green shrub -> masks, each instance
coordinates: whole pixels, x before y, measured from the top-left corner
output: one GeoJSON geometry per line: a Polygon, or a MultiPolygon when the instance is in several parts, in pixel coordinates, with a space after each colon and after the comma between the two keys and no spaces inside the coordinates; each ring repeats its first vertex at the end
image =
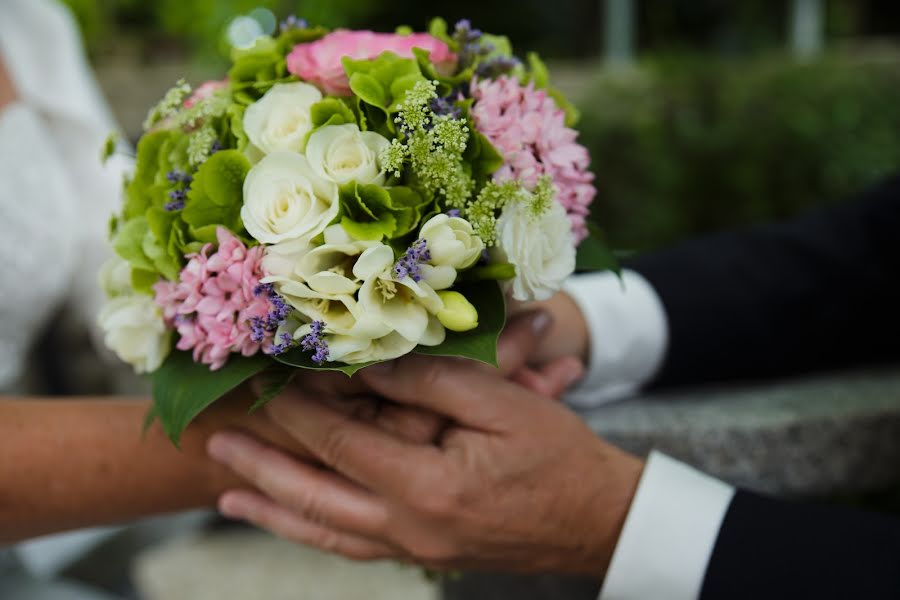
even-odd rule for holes
{"type": "Polygon", "coordinates": [[[900,58],[865,61],[835,56],[815,63],[799,64],[780,56],[752,62],[672,61],[647,65],[639,71],[602,74],[579,104],[583,111],[581,140],[592,152],[599,193],[594,213],[617,247],[643,250],[709,231],[790,216],[815,205],[842,200],[900,167],[900,58]]]}

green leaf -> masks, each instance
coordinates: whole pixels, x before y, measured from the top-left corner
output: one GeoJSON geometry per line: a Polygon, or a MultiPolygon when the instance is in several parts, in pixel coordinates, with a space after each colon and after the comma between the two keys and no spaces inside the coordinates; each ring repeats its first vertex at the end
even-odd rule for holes
{"type": "Polygon", "coordinates": [[[233,65],[227,74],[232,84],[233,98],[236,102],[246,105],[257,100],[276,83],[295,79],[287,73],[285,57],[285,47],[269,37],[261,37],[255,43],[253,47],[246,49],[235,49],[232,53],[233,65]]]}
{"type": "Polygon", "coordinates": [[[112,243],[114,251],[122,258],[129,262],[132,267],[152,271],[156,271],[155,265],[145,252],[143,246],[145,237],[150,231],[148,221],[144,216],[132,219],[121,225],[112,243]]]}
{"type": "Polygon", "coordinates": [[[365,102],[376,107],[385,108],[390,105],[390,97],[387,90],[378,79],[367,73],[359,72],[354,72],[350,77],[350,86],[353,92],[361,99],[365,102]]]}
{"type": "Polygon", "coordinates": [[[412,230],[419,223],[421,210],[427,203],[419,194],[410,188],[402,186],[387,188],[372,184],[360,184],[353,182],[340,186],[341,222],[351,235],[360,239],[379,241],[384,238],[391,239],[404,236],[412,230]]]}
{"type": "Polygon", "coordinates": [[[600,229],[592,226],[590,230],[590,235],[581,242],[577,249],[576,258],[576,271],[582,272],[587,271],[598,271],[609,270],[619,275],[621,271],[620,264],[616,256],[610,249],[605,241],[605,237],[600,229]]]}
{"type": "Polygon", "coordinates": [[[188,352],[173,352],[159,369],[153,373],[153,387],[154,411],[168,437],[178,446],[181,434],[194,418],[214,402],[239,385],[270,366],[272,362],[268,356],[258,355],[252,357],[232,356],[222,368],[216,371],[210,371],[208,365],[194,362],[188,352]]]}
{"type": "Polygon", "coordinates": [[[125,204],[122,217],[127,221],[144,215],[146,211],[152,204],[152,198],[156,196],[157,176],[160,164],[160,153],[163,146],[175,133],[167,130],[159,130],[144,135],[138,143],[134,174],[131,180],[127,183],[125,191],[125,204]]]}
{"type": "Polygon", "coordinates": [[[430,21],[428,31],[430,35],[446,43],[450,49],[455,52],[459,52],[459,46],[448,33],[448,27],[447,23],[443,18],[435,17],[430,21]]]}
{"type": "Polygon", "coordinates": [[[283,354],[272,356],[276,361],[285,365],[303,369],[319,371],[330,371],[341,372],[349,377],[353,375],[358,371],[379,361],[375,361],[349,365],[337,362],[326,362],[321,365],[314,363],[311,359],[311,354],[299,348],[296,348],[283,354]]]}
{"type": "Polygon", "coordinates": [[[469,128],[471,132],[464,156],[467,163],[471,165],[473,178],[480,183],[486,182],[494,172],[498,170],[505,163],[502,155],[482,133],[478,132],[473,122],[469,122],[469,128]]]}
{"type": "Polygon", "coordinates": [[[369,222],[361,222],[353,220],[346,216],[342,217],[341,221],[341,225],[354,239],[366,241],[380,241],[386,237],[390,237],[396,228],[396,220],[393,215],[386,213],[380,217],[377,221],[369,222]]]}
{"type": "Polygon", "coordinates": [[[311,110],[311,120],[314,129],[328,125],[336,125],[352,123],[356,124],[357,120],[355,115],[350,107],[343,101],[337,98],[328,97],[312,105],[311,110]]]}
{"type": "Polygon", "coordinates": [[[220,225],[236,233],[243,232],[243,224],[240,218],[240,212],[243,201],[243,183],[251,164],[239,150],[224,150],[214,154],[200,166],[196,173],[181,216],[185,223],[190,224],[192,236],[208,225],[220,225]]]}
{"type": "Polygon", "coordinates": [[[438,82],[438,90],[439,95],[444,96],[449,95],[454,88],[458,87],[462,83],[471,81],[474,74],[474,68],[470,67],[459,72],[454,75],[445,75],[439,72],[430,58],[430,53],[423,49],[413,47],[412,52],[417,60],[422,74],[428,79],[438,82]]]}
{"type": "Polygon", "coordinates": [[[483,266],[474,268],[460,273],[460,277],[461,281],[471,282],[478,281],[501,281],[513,279],[516,274],[515,266],[509,263],[494,263],[483,266]]]}
{"type": "Polygon", "coordinates": [[[118,132],[112,131],[105,140],[101,150],[101,163],[105,165],[111,156],[115,153],[118,142],[118,132]]]}
{"type": "Polygon", "coordinates": [[[153,294],[153,285],[160,280],[160,275],[158,272],[135,268],[133,268],[131,272],[131,280],[132,286],[136,292],[148,294],[153,294]]]}
{"type": "Polygon", "coordinates": [[[483,282],[475,284],[463,284],[455,287],[454,290],[464,295],[478,312],[479,325],[476,329],[462,333],[447,331],[447,338],[442,344],[433,347],[419,346],[413,351],[420,354],[463,357],[483,362],[497,367],[497,343],[506,321],[505,297],[498,283],[483,282]]]}
{"type": "MultiPolygon", "coordinates": [[[[367,104],[377,108],[386,116],[398,109],[399,103],[404,100],[406,92],[411,89],[417,82],[425,80],[415,59],[402,58],[391,52],[384,52],[373,60],[354,60],[348,57],[342,59],[345,71],[348,76],[350,87],[354,94],[367,104]]],[[[393,128],[393,123],[388,120],[387,125],[389,129],[393,128]]]]}
{"type": "Polygon", "coordinates": [[[151,230],[147,230],[142,246],[143,251],[151,260],[156,271],[162,274],[166,279],[173,280],[177,279],[181,268],[182,255],[178,252],[172,253],[169,250],[170,245],[168,243],[164,244],[158,240],[151,230]]]}
{"type": "Polygon", "coordinates": [[[276,45],[281,54],[287,54],[298,44],[311,42],[319,39],[329,33],[329,29],[321,26],[313,26],[315,27],[297,28],[289,28],[275,38],[276,45]]]}
{"type": "Polygon", "coordinates": [[[250,407],[249,412],[252,413],[261,408],[270,401],[282,393],[292,381],[298,372],[295,367],[279,364],[273,364],[264,371],[258,376],[258,382],[260,385],[260,392],[254,404],[250,407]]]}

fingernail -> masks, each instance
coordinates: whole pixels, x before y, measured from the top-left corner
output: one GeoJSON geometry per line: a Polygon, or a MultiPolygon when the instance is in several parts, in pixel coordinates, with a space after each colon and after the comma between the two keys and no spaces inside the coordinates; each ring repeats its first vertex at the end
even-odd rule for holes
{"type": "Polygon", "coordinates": [[[532,318],[531,324],[534,335],[540,336],[544,334],[549,328],[552,322],[552,317],[547,311],[538,311],[532,318]]]}
{"type": "Polygon", "coordinates": [[[225,517],[233,519],[242,519],[246,513],[243,504],[237,495],[226,493],[222,495],[218,502],[218,511],[225,517]]]}

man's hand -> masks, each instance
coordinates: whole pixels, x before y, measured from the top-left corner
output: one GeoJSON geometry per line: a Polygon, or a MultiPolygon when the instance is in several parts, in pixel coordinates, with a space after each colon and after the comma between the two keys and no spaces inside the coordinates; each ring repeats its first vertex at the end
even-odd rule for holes
{"type": "Polygon", "coordinates": [[[401,404],[443,415],[449,420],[436,446],[414,442],[331,408],[328,401],[295,389],[269,404],[269,415],[329,467],[330,471],[301,463],[241,434],[219,434],[210,441],[209,453],[254,483],[264,494],[239,490],[226,493],[219,502],[223,513],[250,521],[290,539],[359,559],[398,558],[437,568],[473,567],[523,571],[576,572],[601,576],[605,572],[640,477],[642,462],[598,439],[575,415],[559,405],[468,361],[412,356],[361,371],[361,377],[374,393],[401,404]]]}

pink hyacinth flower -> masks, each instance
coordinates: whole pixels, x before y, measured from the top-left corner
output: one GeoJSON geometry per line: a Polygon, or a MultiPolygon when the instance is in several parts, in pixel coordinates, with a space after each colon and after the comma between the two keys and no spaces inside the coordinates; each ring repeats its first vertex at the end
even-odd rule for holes
{"type": "Polygon", "coordinates": [[[536,90],[531,82],[523,87],[516,78],[501,77],[497,79],[474,79],[471,86],[472,96],[475,100],[471,113],[477,128],[504,156],[504,164],[494,175],[495,181],[520,180],[527,187],[533,187],[541,176],[549,175],[557,189],[557,199],[566,209],[576,241],[580,243],[588,234],[586,218],[597,191],[593,184],[594,175],[588,170],[590,158],[586,148],[576,142],[577,132],[565,126],[565,114],[543,90],[536,90]]]}
{"type": "Polygon", "coordinates": [[[211,370],[217,370],[223,366],[232,352],[250,356],[260,351],[270,353],[273,347],[274,328],[262,329],[253,325],[269,317],[276,308],[267,294],[261,292],[260,279],[264,276],[261,266],[263,247],[257,246],[249,249],[227,229],[220,227],[217,231],[218,248],[213,252],[214,244],[206,244],[199,253],[190,256],[177,281],[161,281],[154,286],[156,303],[162,308],[166,322],[177,330],[179,337],[176,347],[183,351],[191,350],[195,361],[210,365],[211,370]]]}

